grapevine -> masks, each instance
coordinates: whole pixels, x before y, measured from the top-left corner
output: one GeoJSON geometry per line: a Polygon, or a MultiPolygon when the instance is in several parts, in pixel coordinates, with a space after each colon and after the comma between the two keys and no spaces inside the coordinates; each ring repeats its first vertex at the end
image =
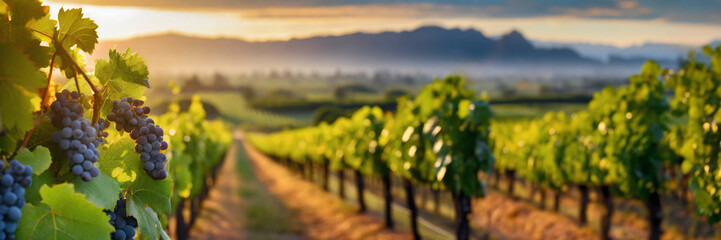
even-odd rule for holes
{"type": "Polygon", "coordinates": [[[110,50],[104,58],[98,59],[92,72],[86,70],[84,56],[92,54],[97,43],[97,26],[93,20],[83,16],[83,9],[62,9],[53,13],[38,0],[3,0],[0,6],[0,69],[0,204],[0,239],[120,239],[170,239],[165,231],[168,219],[178,206],[170,203],[197,197],[199,192],[207,190],[207,185],[200,184],[220,161],[231,141],[226,125],[220,121],[208,122],[197,108],[191,116],[203,116],[180,122],[167,121],[168,118],[181,119],[178,112],[168,113],[174,117],[159,116],[163,125],[174,130],[170,135],[152,120],[147,106],[134,111],[135,126],[116,124],[116,129],[129,133],[135,142],[121,134],[106,131],[110,124],[102,116],[112,117],[113,99],[132,99],[128,102],[140,107],[145,99],[145,89],[150,88],[148,68],[141,57],[129,49],[125,51],[110,50]],[[169,144],[163,140],[178,136],[184,139],[169,144]],[[175,180],[174,186],[172,176],[179,172],[187,177],[175,180]],[[173,169],[164,164],[178,158],[173,169]],[[174,151],[173,155],[167,155],[159,151],[174,151]],[[195,134],[196,129],[202,129],[204,135],[195,134]],[[60,79],[52,73],[57,71],[61,73],[60,79]],[[192,166],[194,173],[184,172],[192,166]],[[192,153],[185,149],[199,149],[192,153]],[[205,156],[200,159],[188,156],[205,156]]]}

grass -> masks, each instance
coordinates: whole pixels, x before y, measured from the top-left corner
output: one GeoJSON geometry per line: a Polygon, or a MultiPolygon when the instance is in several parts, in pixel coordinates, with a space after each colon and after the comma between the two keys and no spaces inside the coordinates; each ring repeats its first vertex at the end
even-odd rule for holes
{"type": "MultiPolygon", "coordinates": [[[[254,173],[250,162],[242,146],[237,146],[237,158],[236,171],[238,175],[240,183],[238,193],[244,201],[246,225],[248,230],[257,234],[272,234],[274,235],[286,233],[297,233],[293,226],[293,216],[292,212],[285,208],[281,201],[269,193],[261,184],[257,179],[254,173]]],[[[264,240],[269,236],[263,235],[264,240]]]]}

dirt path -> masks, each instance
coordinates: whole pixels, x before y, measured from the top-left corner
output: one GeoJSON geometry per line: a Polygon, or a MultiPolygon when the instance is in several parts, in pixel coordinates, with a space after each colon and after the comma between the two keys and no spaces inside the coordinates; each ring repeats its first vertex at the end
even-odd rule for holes
{"type": "Polygon", "coordinates": [[[279,197],[288,207],[294,211],[297,220],[304,230],[304,234],[310,239],[410,239],[410,234],[404,230],[389,231],[383,228],[382,220],[378,217],[356,213],[354,207],[345,203],[337,197],[323,191],[318,187],[309,182],[303,180],[286,169],[249,146],[245,141],[246,150],[253,162],[255,172],[260,180],[266,185],[270,192],[279,197]]]}
{"type": "Polygon", "coordinates": [[[201,214],[191,232],[191,239],[203,240],[224,239],[247,239],[244,231],[245,219],[243,215],[238,213],[243,211],[240,195],[234,193],[238,193],[239,185],[238,176],[235,171],[236,167],[237,144],[233,144],[227,156],[228,157],[221,168],[216,186],[210,190],[209,198],[204,201],[201,214]]]}
{"type": "Polygon", "coordinates": [[[209,197],[204,201],[201,213],[191,232],[191,239],[204,240],[227,239],[282,239],[287,240],[302,239],[301,230],[293,221],[293,215],[280,201],[267,190],[254,174],[252,165],[246,154],[242,145],[240,131],[235,131],[235,140],[222,167],[217,184],[210,192],[209,197]]]}

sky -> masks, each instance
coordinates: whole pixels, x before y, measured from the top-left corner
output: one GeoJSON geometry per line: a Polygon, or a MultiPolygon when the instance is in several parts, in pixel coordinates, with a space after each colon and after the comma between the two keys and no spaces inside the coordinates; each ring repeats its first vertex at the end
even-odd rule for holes
{"type": "Polygon", "coordinates": [[[55,14],[61,7],[68,8],[82,7],[84,13],[99,24],[98,34],[101,40],[115,40],[170,32],[197,36],[238,38],[255,41],[283,40],[321,35],[338,35],[357,32],[376,32],[409,30],[426,25],[436,25],[446,27],[474,28],[489,36],[497,36],[516,29],[532,40],[602,44],[626,47],[649,42],[698,45],[721,39],[721,0],[642,0],[638,1],[626,0],[452,0],[438,1],[382,0],[137,0],[45,0],[55,14]]]}

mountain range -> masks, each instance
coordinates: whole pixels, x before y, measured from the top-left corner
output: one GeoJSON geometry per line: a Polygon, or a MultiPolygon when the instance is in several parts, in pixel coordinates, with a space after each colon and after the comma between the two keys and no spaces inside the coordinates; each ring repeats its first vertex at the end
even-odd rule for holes
{"type": "MultiPolygon", "coordinates": [[[[257,70],[286,69],[331,72],[339,69],[351,71],[370,71],[382,69],[404,72],[420,72],[433,75],[444,75],[452,72],[483,76],[526,75],[581,76],[603,72],[609,60],[601,58],[599,52],[614,52],[613,47],[576,44],[568,45],[529,41],[517,30],[498,37],[489,37],[474,29],[448,29],[427,25],[411,31],[371,33],[358,33],[336,36],[322,36],[281,41],[252,42],[239,39],[193,37],[176,34],[166,34],[140,37],[118,41],[104,41],[99,44],[94,55],[90,56],[91,62],[112,48],[123,50],[129,47],[141,53],[149,65],[151,72],[162,73],[208,73],[217,71],[230,72],[245,72],[257,70]]],[[[627,70],[639,68],[629,65],[620,74],[625,75],[627,70]]],[[[648,55],[653,58],[658,56],[648,55]]]]}

